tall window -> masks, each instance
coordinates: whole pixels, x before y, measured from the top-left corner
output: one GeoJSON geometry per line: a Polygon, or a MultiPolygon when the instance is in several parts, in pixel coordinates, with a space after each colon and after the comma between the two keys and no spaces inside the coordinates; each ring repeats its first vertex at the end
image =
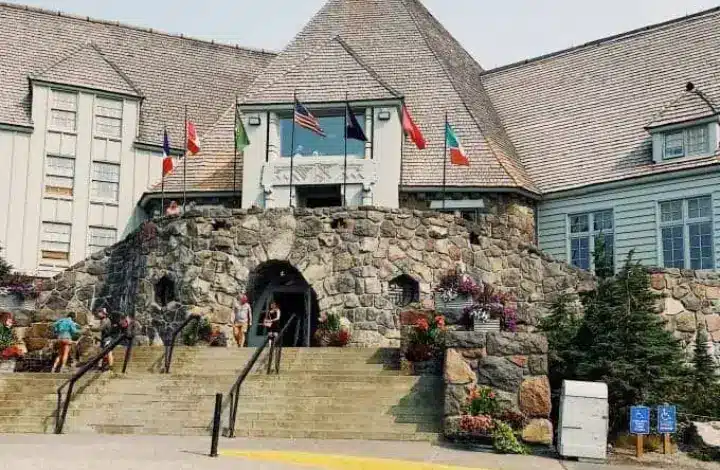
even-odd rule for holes
{"type": "MultiPolygon", "coordinates": [[[[345,123],[344,110],[330,112],[312,111],[315,116],[319,118],[320,125],[327,136],[322,137],[295,124],[294,139],[293,138],[293,119],[291,115],[280,118],[281,150],[282,157],[290,157],[293,146],[295,156],[311,157],[316,156],[344,156],[345,148],[345,123]]],[[[365,142],[349,139],[347,143],[348,156],[365,157],[365,142]]],[[[364,111],[355,115],[366,136],[370,136],[365,129],[365,116],[364,111]]]]}
{"type": "Polygon", "coordinates": [[[582,269],[589,270],[595,268],[592,256],[596,243],[602,239],[608,264],[614,268],[614,223],[612,209],[590,213],[578,214],[569,216],[570,230],[570,260],[572,265],[582,269]]]}
{"type": "Polygon", "coordinates": [[[45,195],[50,196],[73,196],[75,160],[71,158],[58,157],[54,156],[47,156],[45,164],[45,195]]]}
{"type": "Polygon", "coordinates": [[[69,261],[70,246],[71,225],[67,224],[50,222],[42,222],[41,253],[43,259],[50,261],[69,261]]]}
{"type": "Polygon", "coordinates": [[[106,202],[118,202],[119,198],[119,187],[120,165],[108,163],[96,162],[92,162],[91,199],[106,202]]]}
{"type": "Polygon", "coordinates": [[[76,128],[77,102],[77,94],[69,92],[53,90],[51,96],[50,122],[49,126],[51,130],[71,132],[75,132],[76,128]]]}
{"type": "Polygon", "coordinates": [[[91,254],[99,251],[106,247],[112,246],[116,242],[117,230],[113,228],[93,227],[89,227],[88,236],[88,253],[91,254]]]}
{"type": "Polygon", "coordinates": [[[122,132],[122,120],[123,102],[119,100],[114,100],[103,98],[97,98],[95,106],[95,135],[99,137],[115,138],[117,139],[121,138],[122,132]]]}
{"type": "Polygon", "coordinates": [[[710,149],[709,140],[708,125],[701,125],[669,132],[665,134],[664,159],[672,159],[687,156],[695,156],[708,154],[710,149]]]}
{"type": "Polygon", "coordinates": [[[714,269],[712,210],[711,196],[704,196],[695,198],[662,202],[660,206],[660,230],[662,246],[663,266],[671,268],[702,269],[714,269]]]}

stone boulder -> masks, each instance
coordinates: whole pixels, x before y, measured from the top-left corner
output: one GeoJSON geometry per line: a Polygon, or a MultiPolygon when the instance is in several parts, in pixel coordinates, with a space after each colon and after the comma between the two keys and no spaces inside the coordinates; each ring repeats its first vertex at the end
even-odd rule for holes
{"type": "Polygon", "coordinates": [[[520,386],[519,395],[519,405],[521,410],[526,416],[534,418],[539,417],[545,418],[550,416],[551,408],[551,393],[549,381],[545,375],[538,377],[534,377],[524,380],[520,386]]]}
{"type": "Polygon", "coordinates": [[[452,330],[447,332],[445,340],[445,343],[448,348],[469,349],[482,349],[486,347],[486,333],[482,332],[452,330]]]}
{"type": "Polygon", "coordinates": [[[547,354],[548,350],[548,345],[547,340],[543,335],[528,333],[506,333],[487,333],[487,348],[488,354],[495,356],[529,355],[538,354],[547,354]]]}
{"type": "Polygon", "coordinates": [[[502,390],[510,392],[515,392],[519,389],[523,379],[523,369],[504,357],[493,357],[489,356],[480,360],[478,364],[477,379],[478,384],[490,386],[502,390]]]}
{"type": "Polygon", "coordinates": [[[444,378],[446,383],[452,385],[459,385],[474,384],[476,380],[476,376],[475,373],[459,352],[455,349],[450,349],[446,350],[444,373],[444,378]]]}
{"type": "Polygon", "coordinates": [[[523,429],[521,435],[523,441],[530,444],[551,445],[553,441],[553,424],[547,419],[531,419],[523,429]]]}

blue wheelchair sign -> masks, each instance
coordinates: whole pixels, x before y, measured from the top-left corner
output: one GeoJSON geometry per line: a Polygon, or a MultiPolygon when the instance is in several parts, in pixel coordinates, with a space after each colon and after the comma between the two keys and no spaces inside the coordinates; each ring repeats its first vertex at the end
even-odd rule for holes
{"type": "Polygon", "coordinates": [[[650,409],[645,406],[632,406],[630,412],[630,431],[632,434],[645,435],[650,434],[650,409]]]}
{"type": "Polygon", "coordinates": [[[677,431],[676,408],[674,405],[662,405],[658,407],[657,428],[659,433],[673,433],[677,431]]]}

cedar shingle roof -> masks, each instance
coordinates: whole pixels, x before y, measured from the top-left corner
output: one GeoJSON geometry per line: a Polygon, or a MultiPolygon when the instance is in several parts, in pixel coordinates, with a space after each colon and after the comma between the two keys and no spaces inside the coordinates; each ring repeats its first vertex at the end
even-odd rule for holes
{"type": "Polygon", "coordinates": [[[188,106],[189,118],[195,122],[201,136],[214,124],[238,94],[242,94],[275,54],[186,38],[118,24],[59,14],[55,12],[10,4],[0,3],[0,123],[31,126],[29,77],[126,93],[141,94],[144,98],[141,108],[138,142],[162,144],[162,128],[167,127],[172,147],[182,147],[184,106],[188,106]]]}
{"type": "Polygon", "coordinates": [[[691,91],[685,91],[676,99],[659,112],[646,127],[649,129],[710,117],[718,114],[718,108],[701,92],[696,89],[691,91]]]}
{"type": "MultiPolygon", "coordinates": [[[[649,27],[536,59],[483,73],[483,83],[529,175],[543,193],[552,192],[623,179],[720,163],[717,156],[675,163],[653,164],[651,154],[651,137],[645,127],[670,103],[675,102],[685,89],[687,82],[691,82],[713,103],[720,102],[720,9],[716,8],[696,15],[649,27]]],[[[669,110],[662,123],[710,115],[708,106],[689,94],[669,110]]]]}
{"type": "Polygon", "coordinates": [[[403,96],[428,142],[427,150],[419,151],[410,144],[403,146],[403,185],[422,186],[439,186],[442,182],[444,135],[444,116],[446,111],[471,161],[471,167],[448,167],[447,180],[449,186],[475,186],[520,188],[535,192],[534,184],[527,176],[482,84],[480,76],[482,69],[448,32],[432,16],[418,0],[329,0],[297,36],[268,66],[251,87],[246,96],[255,102],[260,99],[292,102],[292,89],[302,90],[306,87],[321,97],[336,96],[343,100],[347,79],[340,71],[350,66],[358,71],[356,61],[367,71],[372,71],[380,79],[369,83],[376,89],[362,89],[363,96],[379,99],[388,96],[375,82],[380,81],[403,96]],[[317,70],[304,66],[308,60],[317,70]],[[342,43],[352,52],[342,51],[342,43]],[[348,55],[360,59],[353,62],[348,55]],[[337,37],[342,38],[338,43],[332,40],[337,37]],[[337,60],[341,65],[336,74],[337,60]]]}

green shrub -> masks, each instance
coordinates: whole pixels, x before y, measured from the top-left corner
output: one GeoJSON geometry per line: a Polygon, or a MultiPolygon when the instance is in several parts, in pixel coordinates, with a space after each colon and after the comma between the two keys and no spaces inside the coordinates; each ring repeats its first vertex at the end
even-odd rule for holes
{"type": "Polygon", "coordinates": [[[508,424],[498,420],[495,420],[492,432],[492,439],[493,447],[498,453],[513,454],[528,454],[529,452],[526,446],[525,446],[519,442],[513,430],[508,424]]]}
{"type": "Polygon", "coordinates": [[[198,321],[192,322],[183,329],[182,336],[182,343],[187,346],[196,346],[201,340],[205,341],[209,341],[212,335],[212,327],[208,319],[203,317],[198,321]]]}

